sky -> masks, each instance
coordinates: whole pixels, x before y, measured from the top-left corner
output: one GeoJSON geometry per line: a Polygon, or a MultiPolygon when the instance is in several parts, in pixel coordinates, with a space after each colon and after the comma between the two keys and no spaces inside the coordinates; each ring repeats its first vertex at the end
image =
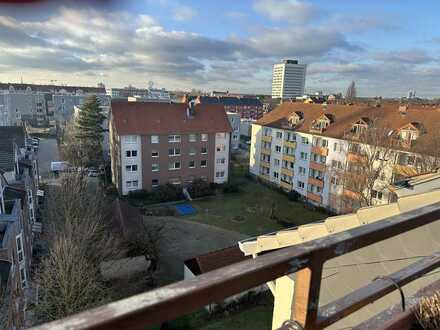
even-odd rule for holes
{"type": "Polygon", "coordinates": [[[440,29],[437,19],[440,8],[439,0],[373,0],[367,1],[347,0],[319,1],[283,0],[160,0],[92,1],[54,0],[19,6],[0,4],[0,82],[48,83],[93,86],[102,81],[107,87],[123,87],[129,84],[146,88],[151,80],[155,87],[173,90],[228,90],[233,92],[270,94],[272,65],[283,59],[296,59],[307,64],[306,90],[310,92],[343,93],[353,79],[356,83],[359,96],[405,97],[412,88],[420,97],[440,97],[440,69],[439,65],[440,29]]]}

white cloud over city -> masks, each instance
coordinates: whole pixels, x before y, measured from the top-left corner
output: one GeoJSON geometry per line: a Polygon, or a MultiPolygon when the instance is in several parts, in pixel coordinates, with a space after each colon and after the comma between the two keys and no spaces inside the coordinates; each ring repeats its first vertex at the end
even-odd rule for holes
{"type": "MultiPolygon", "coordinates": [[[[122,10],[79,9],[71,7],[60,7],[50,17],[42,19],[17,19],[10,16],[0,16],[0,80],[12,80],[21,75],[30,80],[40,77],[63,79],[65,83],[95,84],[100,80],[111,86],[122,86],[129,83],[146,85],[148,79],[170,89],[178,88],[225,89],[249,92],[270,92],[271,65],[282,58],[297,58],[309,64],[307,88],[342,89],[347,82],[353,79],[365,84],[367,94],[380,93],[382,86],[393,86],[393,74],[420,84],[438,83],[435,66],[438,59],[422,47],[411,47],[389,50],[371,49],[351,36],[354,30],[358,33],[374,30],[391,31],[400,27],[376,18],[346,19],[340,24],[335,24],[338,15],[326,15],[318,8],[307,2],[282,0],[275,6],[273,0],[255,0],[252,9],[254,15],[261,15],[274,22],[271,26],[255,26],[247,36],[231,35],[224,38],[213,37],[183,29],[166,28],[156,17],[122,10]]],[[[169,11],[172,19],[180,22],[196,19],[200,14],[196,9],[177,3],[164,2],[164,8],[169,11]]],[[[402,93],[407,87],[396,84],[396,90],[389,93],[402,93]]],[[[239,12],[224,13],[231,17],[240,18],[239,12]]]]}

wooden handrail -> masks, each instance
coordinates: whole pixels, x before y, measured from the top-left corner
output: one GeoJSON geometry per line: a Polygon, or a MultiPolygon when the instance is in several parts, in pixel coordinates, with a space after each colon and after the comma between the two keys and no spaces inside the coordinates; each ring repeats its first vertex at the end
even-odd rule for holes
{"type": "MultiPolygon", "coordinates": [[[[321,279],[317,280],[323,263],[328,260],[408,231],[440,219],[440,203],[435,203],[373,223],[304,243],[270,252],[253,259],[248,260],[209,272],[188,280],[177,282],[167,286],[88,310],[72,316],[35,327],[34,330],[81,329],[143,329],[147,326],[167,321],[197,310],[210,303],[218,301],[289,274],[298,272],[295,287],[303,287],[304,299],[294,301],[304,307],[294,306],[296,312],[295,317],[307,329],[317,329],[326,322],[323,314],[317,312],[319,289],[321,279]]],[[[389,292],[386,282],[374,288],[371,283],[363,295],[358,298],[370,302],[389,292]]],[[[345,316],[354,311],[342,306],[339,313],[328,313],[328,322],[333,323],[341,316],[345,316]]],[[[421,267],[428,269],[436,263],[428,263],[421,267]]],[[[413,273],[422,273],[420,270],[413,273]]],[[[408,279],[414,278],[408,275],[408,279]]]]}

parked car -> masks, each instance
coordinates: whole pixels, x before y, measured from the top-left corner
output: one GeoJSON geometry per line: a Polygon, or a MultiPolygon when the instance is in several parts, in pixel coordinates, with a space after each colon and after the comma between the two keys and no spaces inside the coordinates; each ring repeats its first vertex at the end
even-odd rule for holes
{"type": "Polygon", "coordinates": [[[68,171],[70,167],[70,165],[68,162],[64,161],[54,161],[52,162],[50,167],[51,171],[56,173],[68,171]]]}
{"type": "Polygon", "coordinates": [[[98,177],[100,174],[98,170],[94,168],[89,168],[88,171],[88,176],[91,177],[98,177]]]}

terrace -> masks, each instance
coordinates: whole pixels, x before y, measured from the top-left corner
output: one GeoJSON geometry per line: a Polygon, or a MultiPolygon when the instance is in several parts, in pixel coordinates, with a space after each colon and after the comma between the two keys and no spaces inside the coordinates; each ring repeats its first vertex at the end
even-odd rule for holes
{"type": "MultiPolygon", "coordinates": [[[[303,329],[322,329],[356,312],[400,287],[417,279],[439,267],[440,263],[439,251],[427,256],[422,256],[402,269],[393,269],[391,273],[384,277],[379,277],[359,288],[354,289],[343,297],[320,305],[320,294],[325,262],[345,255],[368,246],[409,232],[423,226],[424,232],[428,230],[426,226],[432,224],[438,226],[440,212],[439,191],[421,197],[407,200],[403,203],[390,205],[385,213],[387,217],[380,216],[374,208],[359,213],[358,218],[363,220],[363,224],[347,230],[340,230],[336,228],[327,236],[312,235],[311,239],[295,245],[265,247],[266,251],[254,259],[245,260],[201,275],[195,278],[179,282],[148,292],[92,309],[73,316],[36,327],[34,330],[53,329],[144,329],[148,326],[158,324],[198,310],[211,303],[221,301],[228,297],[266,283],[276,283],[275,291],[281,280],[295,274],[295,280],[291,290],[284,290],[284,295],[275,295],[275,306],[281,306],[284,311],[282,321],[295,321],[303,329]],[[293,299],[284,299],[289,295],[293,299]]],[[[426,286],[424,279],[420,283],[426,286]]],[[[319,224],[324,228],[325,224],[319,224]]]]}

